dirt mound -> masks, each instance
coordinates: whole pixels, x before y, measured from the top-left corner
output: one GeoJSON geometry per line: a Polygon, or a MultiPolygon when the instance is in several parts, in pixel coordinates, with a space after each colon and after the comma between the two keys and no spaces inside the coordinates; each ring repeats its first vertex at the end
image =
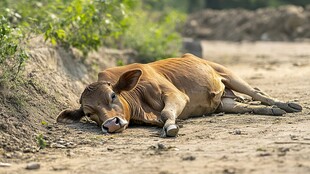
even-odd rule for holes
{"type": "Polygon", "coordinates": [[[135,56],[133,52],[129,50],[121,51],[101,48],[98,52],[91,53],[87,59],[83,59],[78,51],[73,49],[68,51],[61,48],[57,48],[45,43],[40,36],[30,41],[29,53],[30,57],[26,64],[25,71],[23,75],[24,77],[17,85],[11,88],[0,88],[0,155],[2,151],[5,157],[11,158],[15,153],[4,153],[17,151],[26,152],[34,152],[38,150],[37,141],[41,133],[48,145],[57,139],[61,138],[66,130],[63,126],[55,123],[55,119],[57,115],[62,109],[70,107],[77,107],[80,95],[86,84],[96,80],[97,72],[109,67],[114,66],[119,62],[128,63],[129,57],[135,56]]]}
{"type": "Polygon", "coordinates": [[[260,40],[269,41],[285,41],[306,40],[310,40],[310,6],[306,7],[305,9],[301,7],[289,5],[290,6],[282,6],[278,8],[264,8],[252,11],[241,9],[219,10],[206,9],[206,10],[194,13],[189,17],[185,27],[184,34],[187,37],[191,37],[203,39],[216,40],[243,41],[241,40],[254,41],[260,40]]]}

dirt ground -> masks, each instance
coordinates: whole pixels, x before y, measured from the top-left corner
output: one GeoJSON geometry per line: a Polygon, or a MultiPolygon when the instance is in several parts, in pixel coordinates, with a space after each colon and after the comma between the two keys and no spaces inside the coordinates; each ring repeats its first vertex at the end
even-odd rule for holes
{"type": "MultiPolygon", "coordinates": [[[[0,167],[0,173],[6,173],[10,174],[17,173],[49,173],[53,174],[74,173],[141,173],[169,174],[184,173],[221,173],[225,174],[244,173],[310,173],[310,60],[310,44],[306,43],[263,42],[249,43],[245,42],[241,43],[203,41],[203,54],[205,58],[224,64],[242,77],[253,86],[258,87],[272,96],[285,101],[289,100],[300,103],[304,110],[300,113],[287,114],[283,116],[268,116],[220,114],[177,121],[181,128],[177,138],[159,138],[160,128],[152,127],[133,126],[119,134],[103,135],[100,130],[95,124],[86,121],[69,125],[62,125],[54,123],[49,125],[49,135],[55,138],[48,148],[42,149],[35,153],[25,151],[10,153],[3,152],[3,157],[0,162],[9,164],[9,167],[0,167]],[[25,168],[30,161],[40,164],[40,168],[35,170],[26,170],[25,168]]],[[[78,93],[73,98],[77,100],[78,93]]],[[[56,118],[56,114],[50,117],[56,118]]]]}

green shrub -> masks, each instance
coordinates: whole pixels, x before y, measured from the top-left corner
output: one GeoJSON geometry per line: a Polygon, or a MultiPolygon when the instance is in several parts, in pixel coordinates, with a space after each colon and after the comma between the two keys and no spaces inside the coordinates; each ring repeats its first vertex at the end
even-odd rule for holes
{"type": "Polygon", "coordinates": [[[176,11],[171,10],[169,13],[165,13],[151,12],[153,13],[146,12],[142,10],[135,11],[132,15],[128,20],[130,24],[129,28],[123,34],[120,41],[123,46],[127,48],[132,48],[136,50],[139,54],[138,61],[143,62],[148,62],[164,58],[171,57],[178,55],[181,48],[181,35],[176,31],[176,27],[185,20],[185,15],[176,11]]]}
{"type": "Polygon", "coordinates": [[[8,21],[4,16],[1,16],[0,23],[0,78],[0,83],[2,83],[8,81],[14,81],[16,78],[18,74],[24,65],[25,61],[29,58],[27,54],[22,46],[23,35],[20,29],[18,28],[13,28],[8,21]]]}
{"type": "Polygon", "coordinates": [[[181,38],[180,34],[176,32],[176,25],[184,21],[185,15],[172,10],[168,12],[160,13],[155,11],[145,12],[141,3],[133,1],[117,0],[119,1],[98,1],[74,0],[65,6],[59,6],[58,9],[62,9],[54,21],[50,22],[45,33],[45,38],[51,40],[52,43],[68,47],[72,46],[81,50],[86,56],[89,51],[96,50],[101,45],[120,48],[131,48],[137,51],[139,55],[138,61],[143,62],[147,62],[155,60],[159,58],[169,57],[177,55],[181,45],[181,38]]]}
{"type": "Polygon", "coordinates": [[[67,48],[74,47],[82,51],[85,57],[90,51],[97,50],[98,47],[105,46],[119,48],[131,48],[137,51],[139,55],[139,61],[143,62],[147,62],[162,58],[174,56],[177,55],[181,45],[181,37],[176,31],[176,26],[184,20],[184,15],[172,9],[158,10],[159,9],[152,10],[152,7],[142,1],[130,0],[29,0],[21,0],[17,1],[11,0],[3,0],[0,4],[0,11],[5,11],[9,24],[19,28],[25,33],[43,34],[46,40],[50,41],[52,44],[61,46],[67,48]]]}
{"type": "Polygon", "coordinates": [[[70,3],[60,5],[56,8],[59,9],[57,15],[53,21],[49,22],[47,29],[45,31],[45,38],[51,40],[52,43],[61,45],[65,47],[69,47],[72,46],[81,50],[84,54],[86,56],[88,52],[93,50],[97,50],[98,47],[103,45],[105,39],[114,38],[121,34],[125,26],[122,26],[121,20],[125,17],[125,6],[123,5],[121,0],[109,1],[100,1],[74,0],[70,3]]]}

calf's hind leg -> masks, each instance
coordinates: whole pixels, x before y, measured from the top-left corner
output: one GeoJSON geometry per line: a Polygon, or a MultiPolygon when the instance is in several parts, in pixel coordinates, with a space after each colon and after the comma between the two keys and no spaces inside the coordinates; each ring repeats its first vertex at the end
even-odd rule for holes
{"type": "Polygon", "coordinates": [[[253,88],[246,82],[238,76],[236,75],[228,69],[221,65],[214,63],[210,63],[210,64],[223,78],[222,82],[224,83],[226,87],[233,90],[250,96],[255,100],[260,101],[264,104],[272,106],[273,105],[277,106],[278,107],[287,112],[299,112],[303,109],[302,108],[299,104],[291,102],[283,102],[273,98],[256,88],[253,88]]]}
{"type": "Polygon", "coordinates": [[[286,112],[280,108],[263,105],[254,105],[246,104],[238,102],[231,98],[222,98],[222,102],[217,111],[221,112],[230,113],[252,113],[260,115],[272,115],[277,116],[285,114],[286,112]]]}

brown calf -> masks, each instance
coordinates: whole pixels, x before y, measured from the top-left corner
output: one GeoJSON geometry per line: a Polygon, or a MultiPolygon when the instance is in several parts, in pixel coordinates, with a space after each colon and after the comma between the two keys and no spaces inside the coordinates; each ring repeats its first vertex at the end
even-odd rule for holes
{"type": "Polygon", "coordinates": [[[67,123],[78,121],[84,116],[88,116],[100,126],[105,133],[121,132],[128,127],[129,122],[140,124],[147,124],[163,127],[163,131],[162,136],[176,136],[180,128],[176,124],[176,119],[184,119],[194,116],[209,114],[216,112],[237,113],[251,113],[265,115],[282,115],[288,112],[300,112],[303,108],[295,103],[287,102],[283,102],[273,98],[257,89],[253,88],[247,83],[239,77],[223,66],[212,62],[201,59],[191,54],[186,54],[179,58],[173,58],[162,60],[147,64],[132,64],[120,67],[110,68],[98,74],[98,81],[87,86],[81,96],[80,100],[81,108],[74,110],[64,110],[57,116],[57,121],[67,123]],[[250,105],[236,101],[237,96],[232,92],[235,91],[251,96],[254,100],[261,101],[262,105],[250,105]]]}

